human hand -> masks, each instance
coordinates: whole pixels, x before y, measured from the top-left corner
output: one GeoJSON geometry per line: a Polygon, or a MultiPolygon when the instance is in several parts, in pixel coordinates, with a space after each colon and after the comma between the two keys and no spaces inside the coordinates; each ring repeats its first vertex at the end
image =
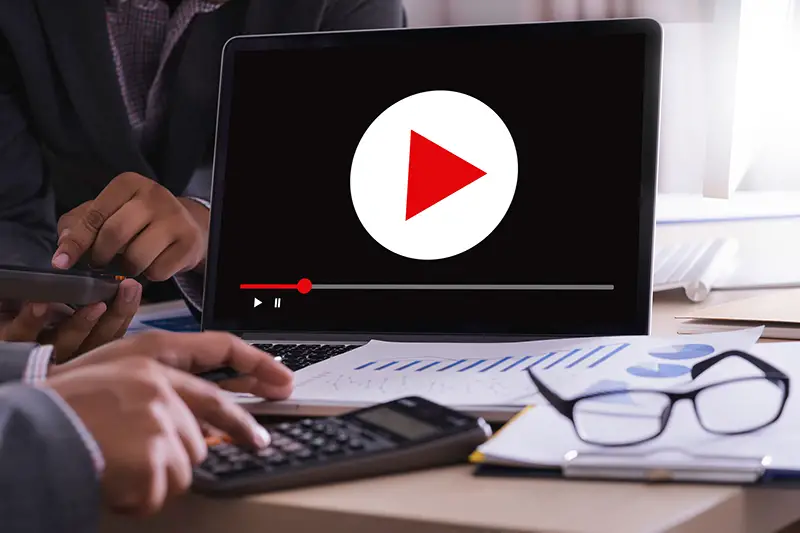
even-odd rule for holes
{"type": "Polygon", "coordinates": [[[104,267],[120,254],[126,275],[133,276],[143,274],[152,281],[163,281],[178,273],[191,270],[201,265],[205,256],[208,227],[208,210],[190,199],[177,199],[170,191],[154,181],[134,173],[123,173],[113,179],[95,199],[84,203],[62,216],[58,224],[59,242],[51,264],[56,268],[70,268],[87,253],[91,264],[104,267]]]}
{"type": "Polygon", "coordinates": [[[60,363],[119,338],[124,335],[139,306],[141,297],[141,285],[133,279],[127,279],[121,282],[117,295],[110,307],[103,303],[92,304],[75,311],[64,304],[52,303],[32,303],[20,304],[13,302],[4,302],[0,309],[0,341],[13,342],[31,342],[54,345],[55,360],[60,363]]]}
{"type": "Polygon", "coordinates": [[[133,355],[144,354],[165,365],[194,374],[227,366],[236,369],[243,376],[220,382],[219,386],[231,391],[249,393],[269,400],[282,400],[289,396],[293,387],[293,374],[288,368],[266,353],[229,334],[218,332],[190,333],[174,333],[162,331],[152,331],[131,336],[95,349],[67,363],[51,368],[52,373],[68,373],[75,368],[125,359],[133,355]]]}
{"type": "Polygon", "coordinates": [[[189,374],[160,365],[150,358],[130,356],[110,363],[83,366],[50,379],[46,382],[76,413],[96,441],[103,455],[105,465],[101,479],[102,492],[107,505],[116,512],[149,515],[159,510],[168,498],[185,492],[191,485],[193,467],[205,460],[208,451],[200,424],[207,424],[227,434],[240,445],[259,449],[269,445],[269,435],[247,412],[221,393],[219,388],[189,374]]]}

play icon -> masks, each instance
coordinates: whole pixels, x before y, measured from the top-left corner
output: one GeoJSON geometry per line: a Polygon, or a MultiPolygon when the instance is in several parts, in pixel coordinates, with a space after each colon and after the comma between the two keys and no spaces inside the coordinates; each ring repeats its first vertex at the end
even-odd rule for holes
{"type": "Polygon", "coordinates": [[[436,260],[455,256],[476,247],[494,231],[506,215],[516,192],[518,165],[516,148],[512,137],[503,120],[486,104],[468,95],[450,91],[431,91],[415,94],[394,104],[377,117],[364,134],[353,157],[350,185],[353,207],[360,222],[369,235],[382,246],[398,255],[416,260],[436,260]]]}
{"type": "Polygon", "coordinates": [[[262,304],[262,303],[263,302],[256,298],[254,298],[253,307],[255,308],[262,304]]]}
{"type": "Polygon", "coordinates": [[[406,204],[406,220],[411,218],[462,189],[476,180],[486,175],[485,172],[412,130],[411,134],[409,156],[408,184],[406,204]]]}

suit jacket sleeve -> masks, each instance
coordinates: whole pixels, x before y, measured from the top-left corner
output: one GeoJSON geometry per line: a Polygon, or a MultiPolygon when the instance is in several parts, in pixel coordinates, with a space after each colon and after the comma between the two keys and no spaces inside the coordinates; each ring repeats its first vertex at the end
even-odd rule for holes
{"type": "MultiPolygon", "coordinates": [[[[407,26],[406,14],[401,0],[330,0],[320,30],[325,31],[394,28],[407,26]]],[[[185,300],[197,318],[202,310],[203,298],[203,277],[195,273],[186,273],[176,276],[174,279],[185,300]]],[[[186,191],[184,196],[192,196],[206,200],[210,198],[211,179],[204,179],[204,174],[196,174],[186,191]]]]}
{"type": "Polygon", "coordinates": [[[56,226],[54,200],[50,186],[45,177],[43,160],[40,148],[29,127],[24,108],[23,94],[18,69],[6,41],[0,34],[0,254],[0,264],[39,266],[48,266],[55,247],[56,226]]]}
{"type": "Polygon", "coordinates": [[[0,528],[5,533],[47,533],[61,531],[89,533],[97,529],[100,505],[99,483],[92,459],[78,431],[65,412],[46,390],[21,384],[0,385],[0,491],[0,528]]]}
{"type": "Polygon", "coordinates": [[[29,364],[33,355],[41,348],[38,344],[28,343],[22,343],[0,342],[0,384],[15,381],[20,381],[25,379],[25,375],[29,370],[29,364]]]}
{"type": "Polygon", "coordinates": [[[371,29],[406,27],[406,16],[402,0],[331,0],[321,29],[325,31],[371,29]]]}

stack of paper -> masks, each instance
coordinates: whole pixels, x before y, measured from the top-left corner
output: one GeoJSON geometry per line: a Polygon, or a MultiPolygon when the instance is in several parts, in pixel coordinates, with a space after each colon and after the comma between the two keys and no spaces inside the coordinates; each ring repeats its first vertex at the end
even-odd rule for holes
{"type": "Polygon", "coordinates": [[[777,339],[800,340],[800,289],[783,289],[755,297],[703,308],[693,312],[675,317],[682,320],[677,331],[682,334],[692,334],[731,331],[747,327],[765,326],[763,337],[777,339]]]}
{"type": "Polygon", "coordinates": [[[624,386],[645,379],[666,383],[685,378],[694,362],[717,352],[730,349],[750,349],[761,335],[761,327],[734,332],[687,337],[657,337],[637,336],[550,340],[510,343],[397,343],[373,341],[364,346],[298,371],[295,377],[295,390],[290,399],[282,402],[260,402],[247,405],[253,412],[261,414],[332,415],[406,396],[415,395],[495,421],[506,421],[522,408],[538,400],[538,394],[525,369],[529,368],[572,393],[624,386]]]}

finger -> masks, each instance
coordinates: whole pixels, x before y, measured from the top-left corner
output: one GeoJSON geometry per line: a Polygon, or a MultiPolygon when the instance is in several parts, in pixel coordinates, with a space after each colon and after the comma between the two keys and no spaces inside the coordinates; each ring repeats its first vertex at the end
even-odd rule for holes
{"type": "Polygon", "coordinates": [[[58,221],[57,228],[58,234],[59,236],[77,220],[83,215],[87,208],[91,205],[91,201],[87,201],[61,216],[58,221]]]}
{"type": "Polygon", "coordinates": [[[186,270],[192,267],[198,263],[200,258],[195,256],[194,249],[194,243],[189,239],[179,239],[167,247],[150,265],[144,272],[147,278],[152,281],[163,281],[168,279],[178,273],[186,270]]]}
{"type": "Polygon", "coordinates": [[[141,297],[141,285],[133,279],[126,279],[120,283],[117,295],[107,312],[102,317],[81,345],[81,352],[86,352],[123,336],[140,305],[141,297]]]}
{"type": "Polygon", "coordinates": [[[166,471],[168,489],[167,493],[167,497],[175,497],[183,494],[191,487],[193,472],[193,464],[185,447],[185,442],[182,437],[175,435],[169,440],[170,454],[170,458],[167,464],[167,473],[166,471]]]}
{"type": "Polygon", "coordinates": [[[259,395],[267,399],[279,400],[287,398],[291,392],[293,381],[293,374],[286,366],[276,360],[270,355],[229,334],[216,332],[208,332],[201,334],[176,336],[172,348],[178,352],[180,364],[186,364],[185,370],[195,373],[226,366],[232,367],[240,373],[255,378],[259,384],[259,395]]]}
{"type": "Polygon", "coordinates": [[[58,247],[52,261],[53,266],[57,268],[70,268],[92,247],[100,230],[107,220],[135,196],[145,178],[133,173],[125,173],[115,178],[84,210],[82,214],[71,221],[69,226],[65,227],[59,240],[58,247]]]}
{"type": "Polygon", "coordinates": [[[251,376],[244,376],[225,380],[216,383],[219,387],[227,391],[234,393],[254,395],[260,398],[274,398],[276,394],[273,386],[263,384],[255,378],[251,376]]]}
{"type": "Polygon", "coordinates": [[[133,417],[134,426],[128,429],[136,433],[136,438],[118,441],[118,448],[110,452],[116,456],[117,461],[109,461],[106,467],[104,486],[104,496],[108,497],[107,504],[114,512],[141,516],[152,514],[160,509],[168,493],[167,468],[170,459],[171,447],[169,443],[169,434],[173,432],[172,418],[164,403],[158,402],[149,406],[147,419],[133,417]]]}
{"type": "Polygon", "coordinates": [[[151,412],[158,422],[161,433],[156,445],[151,446],[147,452],[150,456],[145,464],[151,470],[146,475],[146,482],[143,487],[141,503],[138,509],[140,515],[152,515],[161,509],[169,493],[169,487],[168,472],[174,447],[170,441],[172,436],[173,422],[170,416],[169,410],[161,406],[154,406],[151,412]]]}
{"type": "Polygon", "coordinates": [[[23,305],[20,311],[13,320],[6,325],[0,334],[1,340],[9,342],[35,342],[46,325],[49,306],[45,303],[31,303],[23,305]]]}
{"type": "Polygon", "coordinates": [[[237,443],[259,449],[266,447],[269,443],[269,434],[250,414],[227,397],[218,387],[193,376],[171,368],[166,368],[167,375],[170,379],[175,390],[198,419],[211,425],[227,434],[237,443]]]}
{"type": "Polygon", "coordinates": [[[168,225],[162,223],[160,224],[151,224],[129,244],[123,255],[124,260],[129,270],[129,275],[133,276],[137,276],[149,268],[159,255],[160,255],[175,242],[175,238],[168,225]]]}
{"type": "Polygon", "coordinates": [[[200,423],[193,413],[181,397],[176,391],[169,389],[171,394],[168,395],[168,409],[172,420],[175,425],[181,448],[184,452],[189,470],[189,475],[191,479],[191,466],[198,464],[205,460],[207,453],[207,448],[200,423]]]}
{"type": "Polygon", "coordinates": [[[146,228],[153,218],[153,212],[145,203],[135,197],[125,204],[117,211],[109,217],[100,229],[91,250],[91,259],[93,264],[106,265],[130,243],[140,233],[146,228]]]}
{"type": "Polygon", "coordinates": [[[48,334],[48,342],[54,346],[55,356],[57,363],[62,363],[78,355],[79,349],[107,309],[106,303],[97,303],[80,309],[74,313],[72,317],[64,321],[48,334]]]}

